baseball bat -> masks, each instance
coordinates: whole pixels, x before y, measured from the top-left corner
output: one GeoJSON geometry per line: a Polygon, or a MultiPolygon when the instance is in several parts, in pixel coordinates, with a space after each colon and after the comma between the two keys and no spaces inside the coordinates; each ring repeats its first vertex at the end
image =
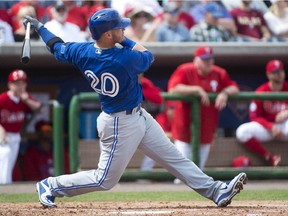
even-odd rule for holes
{"type": "Polygon", "coordinates": [[[27,64],[29,62],[31,53],[30,35],[31,22],[27,22],[26,30],[25,35],[25,37],[22,48],[21,61],[23,64],[27,64]]]}

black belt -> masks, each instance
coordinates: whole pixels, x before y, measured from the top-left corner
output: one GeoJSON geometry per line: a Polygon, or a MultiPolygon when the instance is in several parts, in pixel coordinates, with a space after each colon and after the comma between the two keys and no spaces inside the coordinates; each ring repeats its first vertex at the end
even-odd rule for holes
{"type": "MultiPolygon", "coordinates": [[[[136,113],[137,112],[139,111],[141,107],[141,103],[136,107],[135,107],[132,109],[122,111],[120,112],[125,112],[126,115],[131,115],[132,114],[134,109],[136,109],[136,113]]],[[[102,107],[101,106],[101,110],[108,114],[115,114],[113,113],[108,113],[104,111],[102,107]]]]}
{"type": "Polygon", "coordinates": [[[126,110],[126,115],[131,115],[134,109],[136,109],[136,111],[137,113],[140,109],[141,105],[140,103],[137,107],[132,109],[126,110]]]}

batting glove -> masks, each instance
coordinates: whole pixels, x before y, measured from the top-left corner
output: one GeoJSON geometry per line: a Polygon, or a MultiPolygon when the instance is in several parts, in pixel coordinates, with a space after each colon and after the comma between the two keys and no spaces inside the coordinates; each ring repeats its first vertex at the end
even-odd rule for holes
{"type": "Polygon", "coordinates": [[[23,25],[24,23],[25,28],[27,27],[27,23],[30,22],[31,24],[31,29],[36,29],[38,31],[40,28],[41,27],[43,26],[43,23],[40,22],[36,19],[29,16],[24,16],[23,25]]]}

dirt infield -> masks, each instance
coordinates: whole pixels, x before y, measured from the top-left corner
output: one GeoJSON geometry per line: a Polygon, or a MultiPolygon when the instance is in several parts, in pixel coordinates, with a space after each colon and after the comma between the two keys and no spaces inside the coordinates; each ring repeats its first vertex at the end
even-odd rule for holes
{"type": "Polygon", "coordinates": [[[199,216],[214,216],[218,215],[225,216],[267,216],[265,215],[281,216],[288,215],[288,201],[233,201],[231,205],[225,208],[217,208],[212,202],[202,201],[194,201],[192,202],[115,202],[80,202],[58,202],[58,207],[51,209],[43,209],[39,203],[19,204],[1,204],[0,215],[11,216],[32,216],[56,215],[67,216],[73,215],[82,216],[88,216],[93,215],[97,216],[116,215],[152,215],[169,216],[173,215],[182,216],[199,216]]]}
{"type": "MultiPolygon", "coordinates": [[[[288,215],[288,201],[244,201],[234,200],[227,208],[217,208],[212,201],[196,201],[154,202],[98,202],[65,202],[60,199],[57,199],[58,208],[49,209],[45,209],[38,203],[1,203],[0,208],[0,216],[41,216],[52,215],[71,216],[69,215],[85,216],[96,215],[94,216],[119,215],[147,215],[145,216],[154,215],[165,216],[169,215],[182,216],[191,215],[196,216],[200,215],[211,216],[215,216],[219,215],[224,216],[266,216],[270,215],[277,216],[281,216],[288,215]]],[[[132,192],[143,191],[187,191],[192,190],[184,185],[175,185],[171,183],[159,183],[140,182],[136,183],[119,183],[114,189],[110,190],[114,192],[121,191],[132,192]]],[[[273,180],[275,181],[249,181],[247,185],[245,185],[245,190],[258,190],[267,189],[288,190],[288,181],[273,180]]],[[[35,193],[35,182],[31,183],[22,183],[0,186],[0,197],[2,193],[35,193]]]]}

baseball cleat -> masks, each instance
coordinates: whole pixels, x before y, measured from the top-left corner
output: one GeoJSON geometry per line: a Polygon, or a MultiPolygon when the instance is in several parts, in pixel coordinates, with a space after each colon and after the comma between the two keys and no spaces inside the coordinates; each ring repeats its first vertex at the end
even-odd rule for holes
{"type": "Polygon", "coordinates": [[[45,179],[41,181],[36,183],[37,190],[40,203],[46,208],[49,207],[57,207],[55,203],[54,202],[55,198],[51,193],[49,188],[48,181],[49,180],[45,179]]]}
{"type": "Polygon", "coordinates": [[[218,207],[225,207],[230,204],[234,196],[238,193],[243,189],[243,185],[246,184],[247,179],[247,175],[244,173],[240,173],[230,181],[223,184],[220,188],[218,192],[218,195],[216,199],[216,203],[218,207]]]}
{"type": "Polygon", "coordinates": [[[281,160],[281,156],[279,155],[272,155],[268,158],[268,162],[269,162],[271,166],[278,166],[278,164],[279,164],[281,160]]]}

